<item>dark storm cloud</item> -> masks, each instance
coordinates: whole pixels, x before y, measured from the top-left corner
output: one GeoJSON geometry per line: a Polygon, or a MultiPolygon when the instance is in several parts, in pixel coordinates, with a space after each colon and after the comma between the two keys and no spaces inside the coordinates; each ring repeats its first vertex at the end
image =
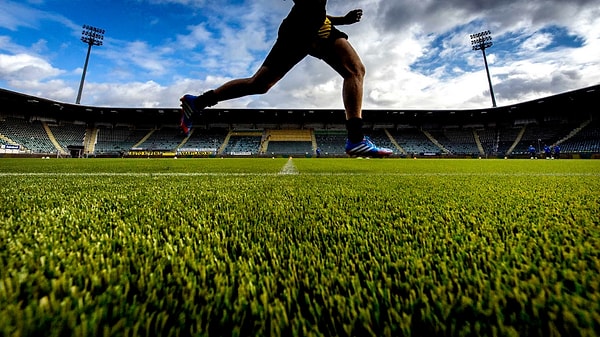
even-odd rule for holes
{"type": "Polygon", "coordinates": [[[453,0],[449,1],[431,0],[405,0],[403,1],[389,1],[381,2],[378,9],[378,16],[382,31],[401,31],[416,25],[420,26],[425,33],[438,32],[451,28],[457,25],[466,24],[474,20],[484,20],[496,26],[512,26],[518,23],[538,25],[550,21],[567,21],[576,12],[584,10],[600,11],[600,5],[597,0],[516,0],[510,1],[482,0],[453,0]]]}
{"type": "Polygon", "coordinates": [[[495,90],[497,95],[500,100],[522,101],[523,97],[527,97],[545,95],[549,93],[557,93],[572,90],[573,86],[582,78],[582,74],[577,71],[571,70],[567,71],[557,71],[546,78],[539,79],[525,78],[513,78],[505,80],[495,85],[495,90]]]}

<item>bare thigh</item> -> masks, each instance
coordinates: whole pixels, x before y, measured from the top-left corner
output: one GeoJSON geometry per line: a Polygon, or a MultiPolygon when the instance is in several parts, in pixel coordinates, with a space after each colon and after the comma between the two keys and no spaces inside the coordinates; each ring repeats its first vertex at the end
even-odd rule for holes
{"type": "Polygon", "coordinates": [[[342,38],[338,38],[329,46],[322,50],[322,55],[316,56],[321,58],[345,79],[353,76],[364,76],[365,68],[357,52],[348,41],[347,39],[342,38]]]}

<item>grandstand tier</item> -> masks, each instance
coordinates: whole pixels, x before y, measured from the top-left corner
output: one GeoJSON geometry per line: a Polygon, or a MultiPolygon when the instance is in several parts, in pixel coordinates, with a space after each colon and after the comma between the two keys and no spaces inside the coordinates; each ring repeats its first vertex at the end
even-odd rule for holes
{"type": "MultiPolygon", "coordinates": [[[[345,117],[343,110],[209,109],[196,121],[190,135],[183,136],[178,128],[178,109],[94,107],[63,103],[0,89],[0,154],[21,155],[69,155],[69,149],[83,148],[86,156],[171,155],[206,156],[247,156],[302,155],[345,156],[344,145],[346,140],[345,117]]],[[[510,157],[528,157],[532,145],[540,155],[545,147],[559,145],[561,157],[596,157],[600,155],[600,117],[594,107],[600,99],[600,85],[510,106],[476,110],[447,110],[429,111],[407,110],[364,110],[365,133],[378,145],[392,149],[395,156],[510,157]]]]}

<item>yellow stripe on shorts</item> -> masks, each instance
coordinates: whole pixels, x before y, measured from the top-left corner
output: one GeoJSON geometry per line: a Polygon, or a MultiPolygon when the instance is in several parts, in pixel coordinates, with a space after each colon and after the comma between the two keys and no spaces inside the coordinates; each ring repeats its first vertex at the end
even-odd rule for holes
{"type": "Polygon", "coordinates": [[[329,37],[331,33],[332,26],[331,22],[327,16],[325,20],[325,21],[319,30],[318,33],[319,38],[323,38],[324,39],[329,37]]]}

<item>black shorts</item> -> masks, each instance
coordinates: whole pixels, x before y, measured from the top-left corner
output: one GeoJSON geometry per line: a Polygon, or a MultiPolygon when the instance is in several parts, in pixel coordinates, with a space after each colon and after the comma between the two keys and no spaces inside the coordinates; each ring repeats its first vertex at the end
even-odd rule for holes
{"type": "Polygon", "coordinates": [[[329,38],[320,38],[315,34],[312,38],[295,37],[292,35],[280,34],[274,45],[263,63],[263,66],[275,71],[285,74],[308,55],[321,59],[325,58],[333,52],[333,47],[336,40],[341,38],[348,39],[348,35],[340,31],[333,26],[329,38]]]}

